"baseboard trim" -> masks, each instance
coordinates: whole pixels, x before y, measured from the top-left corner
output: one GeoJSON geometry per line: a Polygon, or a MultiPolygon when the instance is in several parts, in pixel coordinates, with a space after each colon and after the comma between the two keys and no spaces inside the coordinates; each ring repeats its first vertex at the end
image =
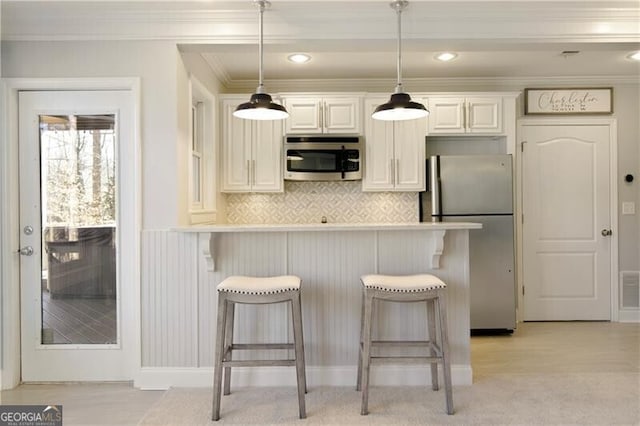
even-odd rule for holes
{"type": "MultiPolygon", "coordinates": [[[[213,380],[213,371],[212,367],[202,368],[171,368],[143,367],[134,381],[134,387],[146,390],[154,390],[167,389],[171,387],[211,387],[213,380]]],[[[261,367],[247,368],[238,367],[233,369],[232,380],[232,386],[296,386],[295,370],[290,367],[261,367]]],[[[400,366],[383,365],[372,368],[371,373],[371,385],[386,386],[422,386],[430,382],[430,371],[429,366],[400,366]]],[[[338,366],[336,367],[306,367],[308,386],[355,386],[357,371],[356,366],[338,366]]],[[[452,365],[452,383],[456,386],[472,384],[472,369],[470,365],[452,365]]]]}
{"type": "Polygon", "coordinates": [[[640,323],[640,309],[632,310],[624,310],[620,309],[618,313],[618,322],[639,323],[640,323]]]}

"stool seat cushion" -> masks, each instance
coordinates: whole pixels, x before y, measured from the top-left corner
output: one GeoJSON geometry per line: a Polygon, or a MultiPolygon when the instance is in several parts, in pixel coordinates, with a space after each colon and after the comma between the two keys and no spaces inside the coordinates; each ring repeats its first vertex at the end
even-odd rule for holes
{"type": "Polygon", "coordinates": [[[394,292],[420,292],[446,288],[446,284],[436,276],[428,274],[423,274],[399,276],[381,275],[374,274],[370,275],[365,275],[361,277],[361,281],[365,288],[394,292]]]}
{"type": "Polygon", "coordinates": [[[299,290],[301,281],[299,277],[288,275],[286,276],[260,277],[238,276],[231,276],[222,281],[217,287],[218,291],[230,292],[234,293],[256,295],[274,294],[289,291],[294,291],[299,290]]]}

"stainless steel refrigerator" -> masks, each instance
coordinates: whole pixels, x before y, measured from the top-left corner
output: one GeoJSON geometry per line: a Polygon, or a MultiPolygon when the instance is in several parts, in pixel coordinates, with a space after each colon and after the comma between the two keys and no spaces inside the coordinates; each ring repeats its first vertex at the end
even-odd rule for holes
{"type": "Polygon", "coordinates": [[[482,230],[469,230],[470,260],[470,317],[472,330],[513,330],[516,326],[516,291],[514,257],[513,186],[512,159],[511,155],[480,155],[448,156],[433,156],[428,160],[430,197],[431,201],[431,221],[462,221],[483,223],[482,230]]]}

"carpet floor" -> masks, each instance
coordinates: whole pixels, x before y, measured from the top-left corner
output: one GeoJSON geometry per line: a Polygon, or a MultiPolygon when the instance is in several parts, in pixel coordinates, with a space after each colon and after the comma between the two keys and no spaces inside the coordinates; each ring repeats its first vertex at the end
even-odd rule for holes
{"type": "Polygon", "coordinates": [[[223,396],[221,408],[221,421],[211,422],[211,389],[201,388],[194,389],[182,388],[170,389],[142,419],[140,425],[268,424],[328,424],[332,425],[377,424],[412,425],[423,424],[475,424],[496,425],[507,424],[640,425],[640,373],[611,373],[573,374],[542,375],[498,375],[478,381],[472,386],[454,387],[454,415],[446,415],[443,390],[435,392],[426,387],[372,387],[369,398],[369,416],[359,415],[361,394],[351,387],[311,387],[306,397],[307,419],[303,421],[298,419],[296,388],[242,388],[233,390],[231,395],[223,396]]]}

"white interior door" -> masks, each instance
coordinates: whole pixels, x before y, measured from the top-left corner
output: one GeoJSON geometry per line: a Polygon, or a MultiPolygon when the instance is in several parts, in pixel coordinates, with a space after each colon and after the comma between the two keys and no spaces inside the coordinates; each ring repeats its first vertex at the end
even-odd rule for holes
{"type": "Polygon", "coordinates": [[[523,256],[524,320],[611,320],[611,226],[610,154],[611,134],[610,125],[571,125],[527,124],[521,126],[524,144],[523,159],[523,256]]]}
{"type": "Polygon", "coordinates": [[[49,91],[45,92],[19,92],[19,117],[21,280],[21,376],[23,382],[48,381],[128,380],[132,378],[135,355],[135,325],[134,282],[131,278],[136,250],[130,242],[137,226],[131,209],[135,204],[135,166],[133,98],[129,91],[49,91]]]}

